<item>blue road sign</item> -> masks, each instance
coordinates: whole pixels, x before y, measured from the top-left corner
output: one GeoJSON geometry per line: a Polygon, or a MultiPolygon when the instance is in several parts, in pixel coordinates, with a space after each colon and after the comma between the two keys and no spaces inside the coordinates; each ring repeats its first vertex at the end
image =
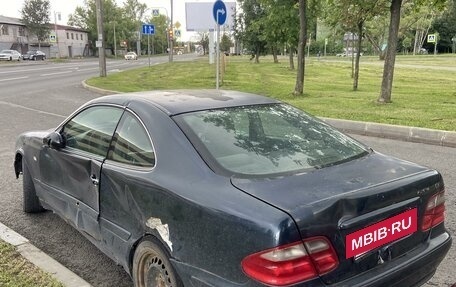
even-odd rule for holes
{"type": "Polygon", "coordinates": [[[223,25],[225,23],[227,16],[227,14],[226,7],[223,1],[219,0],[218,0],[214,3],[213,10],[213,14],[215,22],[219,25],[223,25]]]}
{"type": "Polygon", "coordinates": [[[153,24],[143,24],[142,27],[142,34],[150,35],[154,35],[155,33],[155,28],[153,24]]]}

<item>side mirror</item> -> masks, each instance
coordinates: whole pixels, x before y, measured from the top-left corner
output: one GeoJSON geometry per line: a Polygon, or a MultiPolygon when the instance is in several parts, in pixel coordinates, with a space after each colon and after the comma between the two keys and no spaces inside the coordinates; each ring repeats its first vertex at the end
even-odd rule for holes
{"type": "Polygon", "coordinates": [[[44,140],[44,144],[46,144],[50,147],[57,150],[65,147],[65,142],[61,134],[57,132],[53,132],[47,136],[44,140]]]}

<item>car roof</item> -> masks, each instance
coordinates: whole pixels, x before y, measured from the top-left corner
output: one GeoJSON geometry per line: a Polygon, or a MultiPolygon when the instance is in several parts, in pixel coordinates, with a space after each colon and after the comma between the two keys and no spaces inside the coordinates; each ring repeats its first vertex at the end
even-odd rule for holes
{"type": "Polygon", "coordinates": [[[102,97],[92,101],[91,103],[112,103],[126,106],[132,103],[147,104],[152,105],[160,109],[169,115],[174,115],[191,112],[205,110],[250,105],[263,104],[280,103],[279,101],[266,97],[258,95],[236,91],[216,90],[162,90],[160,91],[148,91],[132,93],[120,94],[102,97]]]}

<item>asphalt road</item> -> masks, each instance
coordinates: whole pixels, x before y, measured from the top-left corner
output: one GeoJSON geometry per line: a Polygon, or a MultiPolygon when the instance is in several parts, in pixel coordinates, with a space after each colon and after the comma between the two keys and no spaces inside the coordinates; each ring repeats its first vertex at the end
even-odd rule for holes
{"type": "MultiPolygon", "coordinates": [[[[82,277],[94,286],[131,286],[131,280],[123,270],[99,251],[74,229],[58,217],[50,212],[36,215],[27,215],[22,212],[22,182],[15,179],[12,167],[15,137],[23,131],[50,128],[56,126],[68,115],[84,102],[99,96],[82,88],[81,80],[98,75],[98,62],[94,60],[83,60],[69,63],[56,64],[52,63],[22,63],[15,65],[0,65],[0,125],[2,129],[0,136],[0,221],[29,239],[36,246],[82,277]]],[[[447,186],[447,228],[456,235],[456,212],[453,208],[456,202],[456,175],[454,171],[456,164],[456,149],[429,145],[357,136],[356,137],[379,151],[435,168],[442,172],[447,186]]],[[[456,266],[456,247],[453,247],[435,276],[427,285],[447,287],[456,282],[456,274],[452,273],[456,266]]],[[[146,58],[138,61],[108,61],[108,73],[149,64],[146,58]]],[[[157,57],[152,60],[153,64],[167,61],[167,57],[157,57]]],[[[175,59],[180,60],[178,55],[175,59]]]]}

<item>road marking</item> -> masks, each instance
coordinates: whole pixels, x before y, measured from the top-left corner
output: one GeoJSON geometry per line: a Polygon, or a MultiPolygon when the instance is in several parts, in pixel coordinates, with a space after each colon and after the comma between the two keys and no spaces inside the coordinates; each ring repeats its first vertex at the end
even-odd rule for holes
{"type": "Polygon", "coordinates": [[[38,113],[50,115],[62,118],[66,118],[66,116],[49,112],[44,111],[27,107],[25,106],[20,105],[7,102],[3,101],[0,101],[1,106],[2,105],[5,105],[16,108],[19,108],[31,111],[38,112],[38,113]]]}
{"type": "Polygon", "coordinates": [[[99,70],[98,66],[97,68],[82,69],[77,70],[77,72],[81,72],[95,70],[99,70]]]}
{"type": "Polygon", "coordinates": [[[62,74],[72,73],[74,71],[62,71],[64,72],[59,72],[44,74],[39,75],[43,77],[45,76],[48,76],[62,74]]]}
{"type": "Polygon", "coordinates": [[[1,79],[0,82],[7,81],[17,80],[24,79],[28,78],[28,76],[24,76],[24,77],[11,78],[5,79],[1,79]]]}

